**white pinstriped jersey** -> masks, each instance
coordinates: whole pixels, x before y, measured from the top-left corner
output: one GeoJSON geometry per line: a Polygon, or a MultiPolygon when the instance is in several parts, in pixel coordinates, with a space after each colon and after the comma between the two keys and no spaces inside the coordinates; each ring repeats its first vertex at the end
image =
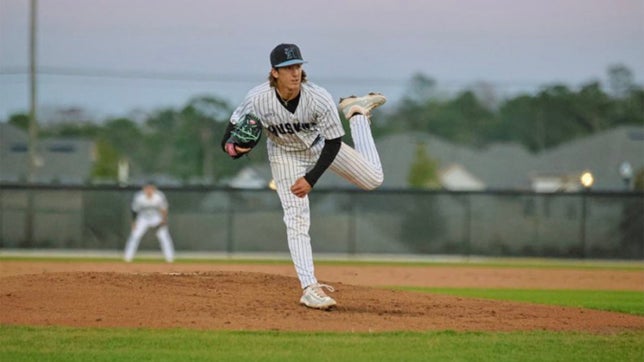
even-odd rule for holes
{"type": "Polygon", "coordinates": [[[338,113],[337,107],[328,91],[308,81],[301,84],[299,103],[294,114],[290,113],[280,102],[275,93],[275,90],[268,81],[250,90],[242,103],[232,114],[230,122],[234,124],[247,113],[251,113],[259,117],[265,129],[269,139],[269,146],[274,145],[284,150],[291,151],[300,151],[310,148],[319,135],[324,139],[333,139],[345,135],[338,113]]]}
{"type": "Polygon", "coordinates": [[[165,196],[160,190],[156,190],[149,199],[143,190],[136,193],[133,199],[131,207],[132,210],[137,213],[137,216],[145,218],[156,218],[162,216],[161,211],[168,209],[168,204],[165,196]]]}

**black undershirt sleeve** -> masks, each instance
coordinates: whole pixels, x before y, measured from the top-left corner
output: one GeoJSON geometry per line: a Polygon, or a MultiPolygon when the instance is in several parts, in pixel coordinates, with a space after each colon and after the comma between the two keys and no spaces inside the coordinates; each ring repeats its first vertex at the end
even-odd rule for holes
{"type": "Polygon", "coordinates": [[[224,133],[224,135],[221,141],[221,146],[223,151],[225,152],[225,147],[226,141],[230,138],[232,130],[233,130],[234,126],[235,125],[229,122],[226,129],[224,133]]]}
{"type": "Polygon", "coordinates": [[[310,171],[306,173],[304,177],[309,184],[310,184],[312,188],[321,176],[331,164],[334,160],[340,150],[342,137],[326,140],[322,150],[319,158],[315,165],[310,171]]]}

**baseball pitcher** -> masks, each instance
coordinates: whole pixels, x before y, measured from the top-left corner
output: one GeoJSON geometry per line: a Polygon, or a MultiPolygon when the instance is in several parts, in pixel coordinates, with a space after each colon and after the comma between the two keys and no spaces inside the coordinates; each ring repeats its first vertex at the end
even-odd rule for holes
{"type": "Polygon", "coordinates": [[[297,44],[278,44],[270,54],[271,67],[268,81],[250,90],[244,100],[232,114],[222,142],[222,149],[233,158],[238,158],[252,150],[261,136],[262,127],[267,135],[267,149],[271,169],[283,210],[290,253],[303,291],[300,303],[310,308],[327,309],[336,305],[336,301],[327,295],[324,290],[333,291],[331,286],[318,283],[315,275],[309,231],[310,215],[308,194],[325,171],[330,169],[350,182],[365,190],[371,190],[381,185],[383,181],[382,167],[370,129],[370,111],[386,102],[386,98],[376,92],[360,97],[351,96],[340,100],[339,107],[349,122],[355,149],[342,142],[344,132],[336,105],[328,91],[321,87],[308,81],[302,66],[305,62],[297,44]],[[262,126],[257,130],[252,127],[252,122],[259,122],[262,126]]]}

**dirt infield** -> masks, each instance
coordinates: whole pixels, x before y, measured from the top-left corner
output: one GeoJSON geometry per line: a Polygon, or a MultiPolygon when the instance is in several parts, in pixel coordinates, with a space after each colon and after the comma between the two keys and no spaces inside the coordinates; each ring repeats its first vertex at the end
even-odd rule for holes
{"type": "Polygon", "coordinates": [[[374,332],[408,330],[508,331],[533,330],[608,332],[644,329],[644,317],[585,309],[488,300],[389,290],[378,287],[391,285],[420,286],[617,290],[631,290],[644,291],[644,271],[635,271],[425,266],[318,266],[317,273],[320,280],[337,288],[333,296],[338,302],[338,308],[327,312],[307,309],[298,304],[300,291],[291,265],[174,264],[98,262],[43,262],[1,261],[0,266],[0,324],[111,327],[187,328],[233,330],[328,331],[374,332]]]}

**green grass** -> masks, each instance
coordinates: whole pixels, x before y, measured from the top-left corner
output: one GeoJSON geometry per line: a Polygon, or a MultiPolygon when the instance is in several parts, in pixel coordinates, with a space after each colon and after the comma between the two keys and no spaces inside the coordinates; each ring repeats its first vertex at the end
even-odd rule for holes
{"type": "MultiPolygon", "coordinates": [[[[354,260],[316,259],[316,265],[365,266],[393,266],[416,267],[469,267],[514,268],[563,269],[644,271],[644,264],[640,261],[581,260],[573,259],[514,258],[473,258],[471,259],[454,259],[454,261],[422,260],[354,260]]],[[[86,262],[122,262],[121,257],[63,256],[49,256],[45,254],[41,255],[0,255],[0,261],[86,262]]],[[[288,257],[273,259],[260,259],[239,257],[205,258],[194,259],[180,258],[174,261],[179,264],[247,264],[291,265],[292,261],[288,257]]],[[[162,258],[139,258],[136,263],[166,263],[162,258]]]]}
{"type": "Polygon", "coordinates": [[[393,289],[444,294],[466,297],[482,298],[498,300],[507,300],[545,304],[579,307],[626,313],[638,315],[644,315],[644,292],[632,291],[607,291],[585,290],[537,290],[515,289],[484,289],[462,288],[435,288],[413,287],[393,287],[393,289]]]}
{"type": "Polygon", "coordinates": [[[0,360],[5,361],[243,361],[402,361],[563,361],[567,360],[590,361],[639,361],[644,354],[644,331],[609,334],[530,332],[498,333],[457,332],[449,331],[413,333],[409,332],[368,334],[344,333],[229,332],[218,331],[125,329],[85,329],[81,328],[0,326],[0,360]]]}

